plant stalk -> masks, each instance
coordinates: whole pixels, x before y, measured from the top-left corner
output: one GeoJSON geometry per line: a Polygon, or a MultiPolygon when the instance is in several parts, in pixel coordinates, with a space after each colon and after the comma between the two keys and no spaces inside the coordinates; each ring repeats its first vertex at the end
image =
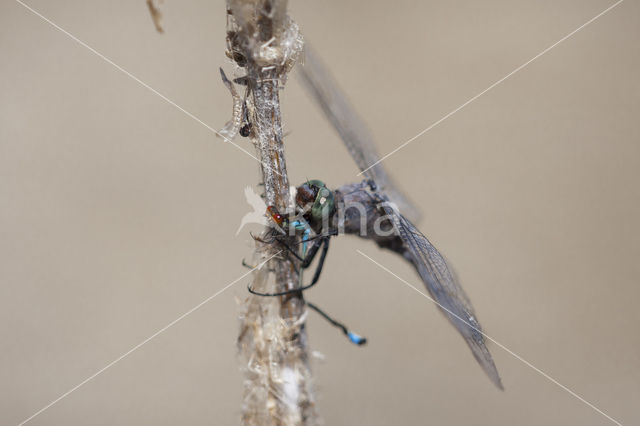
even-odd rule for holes
{"type": "MultiPolygon", "coordinates": [[[[246,72],[247,97],[245,103],[251,130],[250,136],[260,160],[265,203],[284,213],[291,211],[292,206],[284,152],[282,121],[279,98],[290,71],[302,50],[303,42],[297,26],[287,15],[287,0],[228,0],[227,55],[246,72]]],[[[242,307],[240,334],[238,340],[240,355],[246,363],[244,383],[244,399],[242,409],[242,422],[247,425],[311,425],[317,423],[305,325],[306,309],[302,293],[278,297],[249,296],[242,307]]],[[[279,292],[297,288],[299,262],[289,257],[280,244],[268,241],[273,230],[268,227],[256,242],[255,263],[271,258],[264,267],[254,273],[252,287],[262,292],[279,292]]]]}

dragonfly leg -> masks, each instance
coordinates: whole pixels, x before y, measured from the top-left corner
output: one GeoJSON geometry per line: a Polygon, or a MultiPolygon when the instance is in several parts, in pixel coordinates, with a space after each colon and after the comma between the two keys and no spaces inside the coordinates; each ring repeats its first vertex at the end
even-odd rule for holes
{"type": "MultiPolygon", "coordinates": [[[[242,259],[242,266],[250,270],[253,270],[258,268],[258,266],[256,266],[249,264],[244,260],[246,259],[242,259]]],[[[274,270],[273,268],[269,268],[268,271],[270,272],[274,272],[274,270]]]]}
{"type": "Polygon", "coordinates": [[[329,246],[329,238],[327,237],[321,239],[319,243],[314,246],[315,250],[312,248],[306,258],[301,260],[303,261],[302,270],[309,266],[321,246],[322,246],[322,250],[319,261],[313,276],[311,283],[307,284],[295,289],[272,293],[263,293],[253,290],[249,284],[248,291],[252,294],[260,296],[269,297],[283,296],[291,294],[300,293],[314,286],[318,281],[325,261],[329,246]],[[309,260],[306,266],[303,264],[308,260],[309,260]],[[310,252],[314,250],[314,254],[310,252]]]}
{"type": "Polygon", "coordinates": [[[290,245],[281,240],[277,240],[285,249],[297,259],[301,262],[305,260],[294,250],[290,247],[290,245]]]}
{"type": "MultiPolygon", "coordinates": [[[[305,257],[300,256],[296,251],[292,249],[292,246],[296,246],[303,243],[307,243],[315,240],[328,238],[332,236],[337,236],[338,232],[336,229],[325,234],[320,234],[295,243],[290,245],[279,239],[276,239],[279,243],[283,245],[285,249],[291,253],[296,259],[306,264],[307,265],[302,268],[306,268],[313,260],[322,242],[318,243],[314,243],[309,251],[305,257]]],[[[265,242],[264,240],[260,240],[261,242],[265,242]]],[[[254,237],[255,240],[258,237],[254,237]]]]}
{"type": "Polygon", "coordinates": [[[301,268],[305,269],[308,268],[314,259],[321,245],[322,247],[322,251],[320,256],[319,261],[313,276],[312,281],[310,285],[314,284],[318,281],[323,268],[324,263],[329,247],[329,237],[324,237],[318,244],[314,244],[305,258],[302,263],[301,268]]]}

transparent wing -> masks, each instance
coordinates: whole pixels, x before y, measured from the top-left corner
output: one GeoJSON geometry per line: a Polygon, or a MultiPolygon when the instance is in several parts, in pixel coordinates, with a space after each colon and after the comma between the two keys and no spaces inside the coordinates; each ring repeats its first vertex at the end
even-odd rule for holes
{"type": "Polygon", "coordinates": [[[394,224],[405,246],[430,294],[438,303],[441,309],[451,322],[462,335],[470,348],[475,358],[496,386],[503,389],[500,377],[490,353],[486,346],[481,327],[475,315],[474,310],[468,297],[458,282],[454,274],[447,264],[444,258],[422,233],[409,221],[389,206],[382,205],[394,224]]]}
{"type": "Polygon", "coordinates": [[[381,191],[385,192],[390,198],[406,216],[417,222],[420,217],[419,210],[397,188],[388,174],[380,163],[368,168],[379,160],[373,137],[364,122],[349,103],[346,96],[340,89],[326,67],[310,47],[306,44],[304,64],[298,68],[298,72],[304,85],[314,100],[321,108],[325,115],[339,134],[347,149],[361,171],[367,170],[364,175],[375,182],[381,191]]]}

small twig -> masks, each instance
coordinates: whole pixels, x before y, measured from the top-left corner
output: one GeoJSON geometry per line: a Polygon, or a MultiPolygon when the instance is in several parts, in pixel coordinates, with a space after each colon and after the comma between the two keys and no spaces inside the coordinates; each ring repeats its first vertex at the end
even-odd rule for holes
{"type": "Polygon", "coordinates": [[[147,5],[155,27],[160,34],[164,32],[162,25],[162,14],[156,5],[155,6],[154,0],[147,0],[147,5]]]}

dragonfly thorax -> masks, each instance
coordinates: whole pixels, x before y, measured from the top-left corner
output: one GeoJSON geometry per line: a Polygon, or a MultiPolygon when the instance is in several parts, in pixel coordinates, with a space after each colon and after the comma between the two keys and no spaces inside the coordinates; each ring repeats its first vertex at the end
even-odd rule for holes
{"type": "Polygon", "coordinates": [[[319,180],[309,180],[298,187],[296,194],[296,203],[298,208],[302,209],[309,221],[313,223],[321,223],[332,215],[335,210],[334,193],[326,187],[325,183],[319,180]]]}

